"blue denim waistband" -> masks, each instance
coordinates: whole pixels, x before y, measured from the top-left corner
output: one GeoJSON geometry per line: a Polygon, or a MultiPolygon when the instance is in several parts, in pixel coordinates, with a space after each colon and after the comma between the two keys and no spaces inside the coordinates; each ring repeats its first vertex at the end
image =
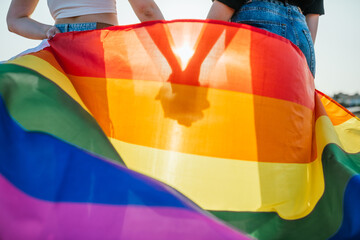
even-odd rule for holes
{"type": "Polygon", "coordinates": [[[78,23],[60,24],[56,24],[55,27],[57,27],[61,33],[67,32],[80,31],[94,30],[97,29],[97,23],[95,22],[89,22],[87,23],[78,23]]]}
{"type": "Polygon", "coordinates": [[[287,7],[287,6],[291,7],[295,10],[299,11],[302,15],[302,12],[300,8],[301,7],[299,7],[295,5],[290,4],[286,1],[272,0],[249,0],[244,4],[247,4],[253,2],[266,2],[275,4],[287,7]]]}
{"type": "Polygon", "coordinates": [[[256,2],[268,2],[277,4],[285,6],[291,5],[287,3],[287,1],[271,0],[249,0],[245,3],[256,2]]]}

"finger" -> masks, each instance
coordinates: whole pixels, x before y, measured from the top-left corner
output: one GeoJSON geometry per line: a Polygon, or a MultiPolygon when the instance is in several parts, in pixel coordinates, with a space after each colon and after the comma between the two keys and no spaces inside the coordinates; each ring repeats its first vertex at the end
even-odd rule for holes
{"type": "Polygon", "coordinates": [[[53,27],[49,29],[47,33],[47,37],[49,40],[53,38],[57,33],[61,33],[59,29],[55,27],[53,27]]]}
{"type": "Polygon", "coordinates": [[[54,28],[55,33],[53,34],[61,33],[59,29],[55,27],[54,28]]]}

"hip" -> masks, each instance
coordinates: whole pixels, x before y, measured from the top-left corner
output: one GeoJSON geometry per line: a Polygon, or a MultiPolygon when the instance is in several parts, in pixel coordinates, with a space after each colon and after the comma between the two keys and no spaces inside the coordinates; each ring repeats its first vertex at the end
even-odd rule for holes
{"type": "Polygon", "coordinates": [[[85,31],[98,29],[102,29],[108,27],[113,26],[113,25],[105,23],[97,22],[87,22],[83,23],[68,23],[56,24],[55,27],[57,27],[61,33],[68,32],[81,31],[85,31]]]}

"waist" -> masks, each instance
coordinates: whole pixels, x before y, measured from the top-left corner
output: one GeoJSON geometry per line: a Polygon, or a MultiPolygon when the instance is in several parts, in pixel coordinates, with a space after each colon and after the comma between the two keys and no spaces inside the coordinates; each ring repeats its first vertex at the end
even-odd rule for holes
{"type": "Polygon", "coordinates": [[[263,2],[269,2],[274,3],[285,6],[290,5],[298,6],[297,5],[297,1],[293,0],[247,0],[249,1],[245,1],[245,4],[250,2],[254,2],[258,1],[263,2]]]}
{"type": "Polygon", "coordinates": [[[245,5],[254,2],[265,2],[274,4],[286,7],[290,7],[299,12],[302,14],[302,12],[301,8],[297,5],[297,1],[293,0],[249,0],[247,1],[246,1],[245,5]]]}
{"type": "Polygon", "coordinates": [[[110,24],[98,22],[87,22],[85,23],[67,23],[55,24],[55,25],[59,30],[62,33],[66,32],[83,31],[87,31],[91,30],[102,29],[108,27],[115,26],[110,24]]]}
{"type": "Polygon", "coordinates": [[[55,20],[55,24],[64,24],[83,23],[89,23],[91,22],[102,23],[110,25],[118,25],[117,14],[115,13],[100,13],[96,14],[92,14],[76,16],[74,17],[58,18],[55,20]]]}

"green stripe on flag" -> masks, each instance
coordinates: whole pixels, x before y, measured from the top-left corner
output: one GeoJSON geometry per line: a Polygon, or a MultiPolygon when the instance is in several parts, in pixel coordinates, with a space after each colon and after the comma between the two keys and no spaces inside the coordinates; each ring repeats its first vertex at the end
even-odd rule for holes
{"type": "Polygon", "coordinates": [[[28,131],[39,131],[48,133],[79,147],[95,154],[124,164],[120,157],[103,132],[100,127],[90,114],[86,111],[73,99],[53,82],[36,72],[21,66],[10,64],[0,64],[0,93],[5,102],[7,109],[13,118],[28,131]]]}
{"type": "Polygon", "coordinates": [[[260,240],[264,239],[269,240],[281,239],[302,240],[320,240],[327,239],[337,232],[342,222],[343,214],[343,201],[345,189],[350,178],[355,175],[360,173],[360,153],[356,154],[349,154],[345,152],[338,146],[334,144],[329,144],[324,149],[322,156],[323,167],[325,180],[325,190],[324,194],[312,212],[307,217],[296,220],[285,220],[281,218],[275,213],[253,212],[231,212],[211,211],[212,214],[228,223],[260,240]]]}

